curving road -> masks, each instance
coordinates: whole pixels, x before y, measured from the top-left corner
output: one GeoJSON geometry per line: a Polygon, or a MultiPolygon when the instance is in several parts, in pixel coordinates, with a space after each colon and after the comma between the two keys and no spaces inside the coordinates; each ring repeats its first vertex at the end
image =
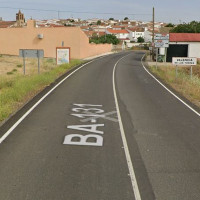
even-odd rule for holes
{"type": "Polygon", "coordinates": [[[5,200],[108,200],[193,200],[200,199],[200,117],[173,96],[145,71],[141,62],[144,52],[123,52],[97,59],[79,68],[72,74],[66,74],[67,78],[49,93],[45,97],[38,105],[34,107],[43,94],[38,96],[2,127],[0,129],[0,199],[5,200]]]}

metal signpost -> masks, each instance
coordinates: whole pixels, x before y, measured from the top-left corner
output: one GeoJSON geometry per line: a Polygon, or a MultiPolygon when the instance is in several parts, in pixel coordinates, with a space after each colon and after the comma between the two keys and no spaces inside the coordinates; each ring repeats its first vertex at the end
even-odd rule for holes
{"type": "Polygon", "coordinates": [[[166,51],[167,53],[166,48],[170,47],[169,46],[169,34],[164,34],[166,35],[162,34],[156,34],[155,37],[155,47],[157,48],[156,59],[156,68],[157,68],[158,52],[158,48],[165,48],[165,62],[166,60],[166,51]]]}
{"type": "Polygon", "coordinates": [[[23,57],[24,71],[24,76],[26,72],[25,62],[25,58],[38,58],[38,75],[40,72],[40,58],[43,58],[44,56],[44,50],[36,49],[20,49],[19,52],[19,56],[22,57],[23,57]]]}
{"type": "Polygon", "coordinates": [[[173,57],[172,60],[173,65],[176,65],[176,79],[178,75],[178,65],[185,66],[189,66],[187,65],[191,66],[190,73],[191,78],[192,80],[193,71],[192,66],[197,65],[197,58],[185,57],[173,57]]]}

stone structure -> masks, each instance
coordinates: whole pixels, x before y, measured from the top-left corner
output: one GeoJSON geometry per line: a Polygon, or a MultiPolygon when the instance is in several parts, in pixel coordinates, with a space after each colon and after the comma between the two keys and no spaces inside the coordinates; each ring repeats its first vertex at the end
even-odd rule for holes
{"type": "Polygon", "coordinates": [[[23,27],[25,22],[24,14],[22,13],[21,13],[20,9],[19,11],[16,15],[16,21],[17,25],[16,23],[17,27],[23,27]]]}

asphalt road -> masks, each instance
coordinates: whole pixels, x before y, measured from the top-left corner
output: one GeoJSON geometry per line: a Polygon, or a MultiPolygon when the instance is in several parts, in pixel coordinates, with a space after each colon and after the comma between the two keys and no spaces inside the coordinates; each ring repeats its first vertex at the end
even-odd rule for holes
{"type": "MultiPolygon", "coordinates": [[[[145,71],[141,63],[143,52],[124,52],[95,60],[77,71],[45,98],[11,133],[0,145],[0,200],[114,200],[196,200],[200,199],[200,117],[193,112],[168,92],[145,71]],[[114,67],[114,87],[113,91],[113,71],[114,67]]],[[[3,126],[0,131],[2,137],[4,128],[3,126]]]]}

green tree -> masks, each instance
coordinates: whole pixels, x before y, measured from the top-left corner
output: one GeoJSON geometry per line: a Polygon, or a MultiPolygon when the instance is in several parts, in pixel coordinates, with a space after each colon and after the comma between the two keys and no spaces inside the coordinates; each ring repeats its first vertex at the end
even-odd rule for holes
{"type": "Polygon", "coordinates": [[[164,27],[174,27],[175,25],[171,23],[169,23],[164,27]]]}
{"type": "Polygon", "coordinates": [[[200,22],[195,21],[191,21],[193,22],[180,24],[173,28],[170,32],[175,33],[200,33],[200,22]]]}
{"type": "Polygon", "coordinates": [[[138,43],[143,43],[144,42],[144,38],[142,37],[138,37],[137,40],[138,43]]]}
{"type": "Polygon", "coordinates": [[[104,43],[112,44],[116,45],[119,44],[120,41],[117,39],[115,35],[108,34],[108,35],[101,36],[99,37],[94,35],[91,39],[90,37],[90,43],[93,43],[91,42],[98,44],[106,44],[104,43]]]}
{"type": "Polygon", "coordinates": [[[98,20],[97,23],[97,25],[101,25],[101,20],[98,20]]]}
{"type": "Polygon", "coordinates": [[[109,20],[114,20],[114,18],[109,18],[109,20]]]}
{"type": "Polygon", "coordinates": [[[126,17],[125,16],[124,20],[128,20],[130,18],[126,17]]]}

